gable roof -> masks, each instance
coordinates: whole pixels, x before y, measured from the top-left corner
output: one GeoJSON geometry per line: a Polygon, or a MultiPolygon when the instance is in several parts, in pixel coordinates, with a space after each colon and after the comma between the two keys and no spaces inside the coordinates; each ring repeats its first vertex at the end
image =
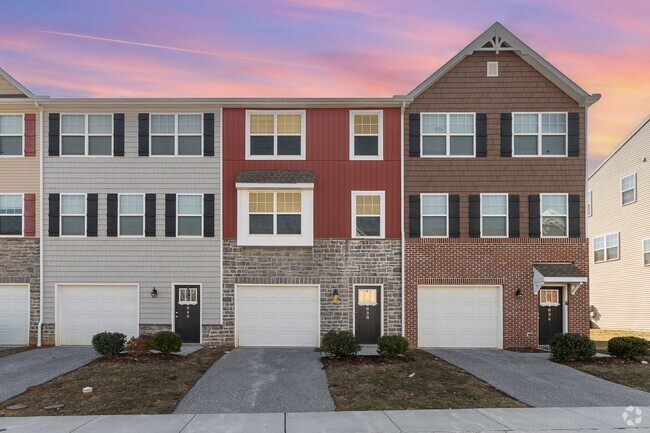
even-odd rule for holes
{"type": "Polygon", "coordinates": [[[589,94],[543,58],[498,22],[496,22],[467,46],[407,95],[411,98],[415,98],[423,92],[469,55],[477,51],[493,51],[497,54],[501,51],[513,51],[529,64],[573,99],[581,106],[588,107],[600,99],[600,94],[589,94]]]}
{"type": "Polygon", "coordinates": [[[13,97],[23,95],[28,98],[33,98],[36,96],[16,80],[9,74],[4,70],[0,67],[0,80],[2,78],[11,84],[18,92],[16,95],[0,95],[0,97],[13,97]]]}

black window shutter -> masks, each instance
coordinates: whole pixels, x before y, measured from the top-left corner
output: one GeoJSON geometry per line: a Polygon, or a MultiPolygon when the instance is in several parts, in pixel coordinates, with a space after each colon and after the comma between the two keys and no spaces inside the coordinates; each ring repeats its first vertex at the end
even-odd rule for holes
{"type": "Polygon", "coordinates": [[[50,193],[49,196],[49,237],[58,237],[60,234],[59,220],[60,212],[60,195],[57,193],[50,193]]]}
{"type": "Polygon", "coordinates": [[[487,115],[484,113],[476,113],[476,157],[487,157],[487,115]]]}
{"type": "Polygon", "coordinates": [[[420,134],[420,113],[409,113],[409,157],[420,157],[420,143],[421,139],[420,134]]]}
{"type": "Polygon", "coordinates": [[[512,157],[512,113],[501,113],[501,157],[512,157]]]}
{"type": "Polygon", "coordinates": [[[449,195],[448,199],[449,224],[449,234],[448,234],[450,238],[460,238],[460,199],[459,195],[449,195]]]}
{"type": "Polygon", "coordinates": [[[580,156],[579,135],[579,113],[568,113],[568,156],[580,156]]]}
{"type": "Polygon", "coordinates": [[[118,194],[107,194],[107,237],[118,237],[118,194]]]}
{"type": "Polygon", "coordinates": [[[569,221],[569,237],[574,238],[579,238],[581,234],[580,231],[580,223],[581,217],[580,208],[580,195],[569,195],[568,199],[569,221]]]}
{"type": "Polygon", "coordinates": [[[149,156],[149,113],[139,113],[138,118],[138,142],[139,156],[149,156]]]}
{"type": "Polygon", "coordinates": [[[145,194],[145,237],[156,237],[156,194],[145,194]]]}
{"type": "Polygon", "coordinates": [[[470,237],[475,238],[480,237],[481,233],[480,226],[481,214],[481,208],[480,195],[469,195],[469,231],[470,237]]]}
{"type": "Polygon", "coordinates": [[[214,237],[214,225],[215,223],[214,212],[215,194],[204,194],[204,226],[203,233],[204,237],[214,237]]]}
{"type": "Polygon", "coordinates": [[[520,199],[519,195],[510,194],[508,197],[509,234],[509,237],[514,238],[520,237],[520,199]]]}
{"type": "Polygon", "coordinates": [[[87,194],[87,224],[86,235],[89,237],[98,237],[98,194],[87,194]]]}
{"type": "Polygon", "coordinates": [[[420,195],[409,195],[409,236],[412,238],[421,238],[421,232],[420,228],[421,224],[420,217],[421,219],[420,200],[421,200],[420,195]]]}
{"type": "Polygon", "coordinates": [[[48,156],[60,156],[60,113],[49,113],[49,147],[48,156]]]}
{"type": "Polygon", "coordinates": [[[540,221],[540,195],[529,195],[529,238],[538,238],[541,236],[540,221]]]}
{"type": "Polygon", "coordinates": [[[176,237],[176,194],[165,194],[165,237],[176,237]]]}
{"type": "Polygon", "coordinates": [[[115,113],[113,116],[113,156],[123,157],[124,155],[125,134],[124,129],[124,113],[115,113]]]}
{"type": "Polygon", "coordinates": [[[203,136],[204,144],[204,156],[214,156],[215,152],[214,122],[214,113],[205,113],[203,118],[204,128],[204,138],[203,136]]]}

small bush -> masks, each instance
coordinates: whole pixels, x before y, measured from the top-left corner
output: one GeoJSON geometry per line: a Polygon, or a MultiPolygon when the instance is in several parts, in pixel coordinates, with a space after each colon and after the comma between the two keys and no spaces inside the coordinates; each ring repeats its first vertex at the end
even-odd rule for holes
{"type": "Polygon", "coordinates": [[[152,335],[143,335],[138,337],[133,337],[126,343],[125,350],[127,353],[140,356],[149,354],[151,347],[151,343],[152,335]]]}
{"type": "Polygon", "coordinates": [[[101,355],[117,355],[124,350],[126,339],[126,335],[116,332],[100,332],[102,333],[95,334],[92,339],[92,345],[96,352],[101,355]]]}
{"type": "Polygon", "coordinates": [[[361,349],[358,339],[352,332],[347,331],[330,330],[321,338],[321,351],[335,357],[348,357],[355,356],[361,349]]]}
{"type": "Polygon", "coordinates": [[[151,340],[151,348],[159,351],[163,354],[169,354],[173,353],[180,352],[182,344],[182,340],[180,335],[171,331],[161,331],[154,334],[151,340]]]}
{"type": "Polygon", "coordinates": [[[631,359],[647,355],[650,350],[650,341],[638,337],[628,336],[623,337],[614,337],[608,341],[608,352],[612,355],[616,357],[631,359]]]}
{"type": "Polygon", "coordinates": [[[558,362],[565,362],[574,360],[579,361],[587,361],[593,358],[596,353],[596,344],[586,336],[579,334],[559,334],[552,338],[550,343],[552,359],[558,362]]]}
{"type": "Polygon", "coordinates": [[[405,354],[408,349],[408,341],[405,337],[397,335],[385,335],[380,338],[378,344],[378,353],[382,356],[389,357],[393,357],[405,354]]]}

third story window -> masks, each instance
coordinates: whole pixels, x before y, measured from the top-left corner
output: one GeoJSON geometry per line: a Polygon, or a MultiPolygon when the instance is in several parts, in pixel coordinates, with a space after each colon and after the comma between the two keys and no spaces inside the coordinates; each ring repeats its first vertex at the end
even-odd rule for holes
{"type": "Polygon", "coordinates": [[[568,196],[565,194],[541,194],[541,237],[566,237],[568,232],[567,230],[568,224],[568,196]]]}
{"type": "Polygon", "coordinates": [[[2,114],[0,117],[0,156],[23,156],[23,138],[24,128],[23,115],[18,115],[2,114]]]}
{"type": "Polygon", "coordinates": [[[382,137],[383,121],[383,117],[382,112],[378,111],[363,112],[355,111],[350,111],[351,119],[351,159],[383,159],[383,141],[382,137]]]}
{"type": "Polygon", "coordinates": [[[151,114],[151,155],[156,156],[201,156],[203,145],[203,114],[151,114]]]}
{"type": "Polygon", "coordinates": [[[354,237],[383,237],[383,224],[382,217],[383,211],[382,194],[374,193],[353,193],[354,231],[354,237]]]}
{"type": "Polygon", "coordinates": [[[448,194],[421,194],[421,216],[422,224],[421,233],[422,237],[448,237],[448,194]]]}
{"type": "Polygon", "coordinates": [[[248,142],[248,156],[261,159],[266,158],[291,159],[304,158],[304,112],[288,112],[248,112],[248,127],[249,131],[248,142]]]}
{"type": "Polygon", "coordinates": [[[61,194],[61,210],[60,214],[61,218],[61,236],[86,236],[86,194],[61,194]]]}
{"type": "Polygon", "coordinates": [[[422,133],[421,156],[474,156],[475,152],[475,113],[423,113],[421,116],[421,131],[422,133]]]}
{"type": "Polygon", "coordinates": [[[61,155],[68,156],[112,156],[113,134],[113,116],[109,114],[61,114],[61,155]]]}
{"type": "Polygon", "coordinates": [[[120,194],[119,199],[119,236],[144,236],[144,195],[140,194],[120,194]]]}
{"type": "Polygon", "coordinates": [[[249,192],[249,233],[253,235],[300,235],[302,231],[302,193],[298,192],[249,192]]]}
{"type": "Polygon", "coordinates": [[[513,155],[518,156],[565,156],[567,152],[567,113],[514,113],[513,118],[513,138],[514,142],[513,151],[513,155]]]}
{"type": "Polygon", "coordinates": [[[177,236],[186,237],[201,237],[203,232],[203,195],[199,194],[177,194],[177,236]]]}
{"type": "Polygon", "coordinates": [[[596,263],[606,261],[615,260],[619,258],[619,233],[614,233],[608,235],[597,237],[593,239],[593,246],[594,262],[596,263]]]}
{"type": "Polygon", "coordinates": [[[636,173],[621,178],[621,196],[622,204],[625,205],[636,202],[636,173]]]}
{"type": "Polygon", "coordinates": [[[481,237],[508,237],[508,194],[481,194],[481,237]]]}
{"type": "Polygon", "coordinates": [[[0,236],[22,236],[23,232],[23,194],[0,194],[0,236]]]}

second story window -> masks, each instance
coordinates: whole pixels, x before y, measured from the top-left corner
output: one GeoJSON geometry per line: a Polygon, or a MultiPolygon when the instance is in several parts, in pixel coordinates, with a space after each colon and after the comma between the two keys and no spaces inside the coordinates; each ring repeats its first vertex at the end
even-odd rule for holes
{"type": "Polygon", "coordinates": [[[541,237],[568,237],[568,194],[541,194],[541,237]]]}
{"type": "Polygon", "coordinates": [[[508,237],[508,194],[481,194],[480,198],[481,202],[481,237],[508,237]]]}
{"type": "Polygon", "coordinates": [[[144,207],[144,194],[119,194],[119,236],[140,237],[144,236],[144,220],[145,216],[144,207]]]}
{"type": "Polygon", "coordinates": [[[72,236],[81,237],[86,236],[86,194],[61,194],[61,205],[60,218],[61,236],[72,236]]]}
{"type": "Polygon", "coordinates": [[[352,192],[353,226],[352,238],[381,238],[385,237],[384,231],[385,223],[385,215],[384,192],[365,192],[356,191],[352,192]]]}
{"type": "Polygon", "coordinates": [[[22,194],[0,194],[0,236],[23,236],[23,204],[24,202],[22,194]]]}
{"type": "Polygon", "coordinates": [[[421,194],[421,237],[448,237],[448,194],[421,194]]]}
{"type": "Polygon", "coordinates": [[[202,237],[203,231],[203,194],[178,194],[177,199],[177,237],[202,237]]]}
{"type": "Polygon", "coordinates": [[[350,160],[379,160],[383,159],[383,111],[350,111],[350,160]]]}
{"type": "Polygon", "coordinates": [[[619,233],[615,233],[593,238],[593,255],[595,263],[620,259],[619,258],[619,233]]]}
{"type": "Polygon", "coordinates": [[[109,114],[93,114],[89,115],[83,114],[61,114],[61,156],[111,156],[113,145],[113,116],[109,114]]]}
{"type": "Polygon", "coordinates": [[[23,146],[24,128],[23,115],[5,114],[0,114],[0,156],[23,156],[23,146]]]}
{"type": "Polygon", "coordinates": [[[247,159],[305,159],[305,111],[247,111],[247,122],[246,155],[247,159]]]}
{"type": "Polygon", "coordinates": [[[421,156],[426,157],[455,156],[475,156],[475,113],[422,113],[421,118],[421,156]]]}
{"type": "Polygon", "coordinates": [[[586,208],[587,216],[592,216],[593,212],[592,202],[593,198],[592,195],[592,191],[588,191],[587,193],[586,200],[586,208]]]}
{"type": "Polygon", "coordinates": [[[513,156],[567,156],[567,113],[513,113],[513,156]]]}
{"type": "Polygon", "coordinates": [[[155,156],[202,156],[203,152],[203,116],[200,114],[151,114],[151,144],[150,155],[155,156]]]}
{"type": "Polygon", "coordinates": [[[643,260],[644,266],[650,266],[650,239],[646,239],[641,242],[643,242],[642,247],[643,245],[643,260]]]}
{"type": "Polygon", "coordinates": [[[621,178],[621,197],[622,205],[630,204],[636,202],[636,173],[634,173],[621,178]]]}
{"type": "Polygon", "coordinates": [[[300,235],[302,230],[302,194],[299,192],[249,192],[249,233],[253,235],[300,235]]]}

